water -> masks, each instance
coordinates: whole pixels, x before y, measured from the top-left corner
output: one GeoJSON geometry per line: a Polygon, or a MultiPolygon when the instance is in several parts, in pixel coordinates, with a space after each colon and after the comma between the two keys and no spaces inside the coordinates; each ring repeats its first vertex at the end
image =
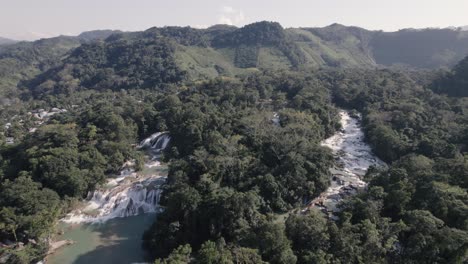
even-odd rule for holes
{"type": "Polygon", "coordinates": [[[76,263],[135,263],[144,261],[145,253],[141,247],[141,240],[143,232],[154,222],[157,213],[162,210],[159,206],[159,200],[162,192],[161,187],[166,182],[167,167],[161,164],[158,159],[162,151],[169,145],[170,137],[167,133],[156,133],[141,142],[138,148],[146,151],[149,155],[143,171],[136,173],[133,168],[135,164],[131,161],[124,164],[120,174],[115,177],[108,179],[107,183],[88,195],[88,199],[77,209],[69,213],[60,223],[60,229],[64,230],[64,234],[56,237],[54,241],[71,240],[75,243],[62,248],[47,258],[47,263],[57,264],[76,263]]]}
{"type": "Polygon", "coordinates": [[[331,213],[337,210],[336,206],[339,201],[348,196],[356,193],[356,192],[365,188],[366,184],[362,179],[371,165],[378,166],[386,166],[385,163],[372,153],[370,146],[364,142],[364,134],[361,128],[359,118],[351,117],[347,111],[340,111],[340,121],[342,126],[342,130],[331,137],[323,141],[321,145],[331,149],[336,159],[337,166],[331,169],[332,175],[331,184],[328,189],[310,203],[310,207],[316,207],[328,213],[331,213]]]}
{"type": "Polygon", "coordinates": [[[141,141],[139,145],[136,147],[139,149],[144,149],[150,152],[150,153],[153,157],[153,161],[159,158],[162,151],[163,150],[167,147],[169,143],[171,138],[168,132],[159,132],[153,134],[149,137],[141,141]]]}
{"type": "Polygon", "coordinates": [[[75,243],[61,249],[54,254],[49,256],[46,263],[51,264],[66,264],[70,263],[77,264],[89,264],[93,263],[106,264],[117,264],[140,263],[145,261],[145,253],[141,246],[143,232],[155,221],[156,214],[143,214],[141,215],[111,219],[103,223],[87,223],[75,225],[66,224],[62,224],[65,233],[57,238],[58,240],[71,239],[75,243]]]}
{"type": "MultiPolygon", "coordinates": [[[[47,259],[48,263],[55,264],[78,263],[120,263],[124,264],[144,261],[144,252],[141,248],[141,238],[144,231],[152,224],[159,209],[158,205],[160,193],[159,187],[165,182],[164,174],[165,169],[157,160],[162,150],[168,146],[171,137],[165,132],[154,134],[141,142],[138,148],[147,150],[151,158],[146,162],[144,171],[137,174],[131,168],[131,163],[124,167],[120,175],[109,180],[105,186],[91,194],[85,206],[80,209],[70,213],[64,220],[62,227],[66,232],[56,240],[72,239],[76,244],[65,247],[47,259]]],[[[364,136],[358,119],[351,117],[349,113],[341,110],[340,114],[343,130],[323,141],[322,145],[331,148],[337,161],[337,167],[333,168],[331,186],[317,198],[310,203],[310,207],[317,207],[331,214],[336,208],[336,204],[345,197],[353,194],[367,185],[362,179],[370,165],[385,166],[385,163],[378,159],[364,141],[364,136]]],[[[273,122],[278,121],[279,117],[275,116],[273,122]]]]}
{"type": "Polygon", "coordinates": [[[279,126],[277,127],[281,126],[280,121],[280,117],[278,113],[276,112],[273,113],[273,118],[271,120],[275,126],[279,126]]]}
{"type": "MultiPolygon", "coordinates": [[[[68,223],[75,223],[104,222],[112,218],[133,216],[146,213],[155,213],[160,211],[159,202],[162,191],[160,187],[165,183],[166,178],[159,175],[153,175],[147,176],[134,173],[122,178],[111,179],[103,189],[97,190],[90,194],[90,198],[85,206],[68,214],[62,221],[68,223]]],[[[153,170],[158,167],[154,165],[153,170]]]]}

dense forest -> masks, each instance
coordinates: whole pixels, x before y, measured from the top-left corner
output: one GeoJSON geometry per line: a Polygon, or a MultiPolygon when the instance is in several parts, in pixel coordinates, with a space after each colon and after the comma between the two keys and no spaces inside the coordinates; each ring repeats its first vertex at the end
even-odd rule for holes
{"type": "MultiPolygon", "coordinates": [[[[164,256],[174,250],[162,263],[179,263],[175,259],[189,260],[190,251],[198,263],[255,263],[255,258],[271,263],[462,263],[467,258],[467,168],[466,155],[468,120],[466,99],[439,95],[420,85],[408,75],[385,70],[379,71],[355,70],[330,70],[296,75],[278,77],[293,83],[293,87],[280,82],[280,87],[270,83],[273,93],[270,99],[273,107],[281,106],[280,116],[285,117],[278,129],[264,117],[265,125],[245,130],[244,117],[240,116],[240,128],[232,124],[242,109],[222,110],[216,116],[235,113],[235,117],[220,119],[229,121],[229,125],[223,124],[218,128],[203,124],[204,117],[206,96],[216,101],[226,96],[210,96],[211,86],[203,86],[203,96],[199,97],[200,89],[192,90],[189,98],[181,94],[163,107],[164,112],[175,106],[180,114],[197,99],[201,99],[193,113],[201,111],[200,116],[176,121],[177,127],[167,124],[170,131],[179,137],[181,124],[196,125],[198,133],[193,134],[193,128],[184,133],[182,147],[174,143],[178,155],[168,154],[172,164],[165,199],[167,208],[146,236],[146,246],[157,256],[164,256]],[[314,189],[323,190],[327,183],[326,171],[320,168],[330,166],[330,158],[325,150],[313,151],[319,140],[337,127],[327,106],[331,97],[338,106],[361,111],[367,138],[376,153],[391,166],[386,170],[369,170],[366,178],[369,182],[368,191],[343,202],[338,222],[328,220],[318,210],[302,215],[291,210],[300,206],[301,202],[317,194],[314,189]],[[320,122],[312,124],[301,118],[291,116],[296,110],[320,122]],[[233,133],[238,138],[235,145],[220,152],[218,143],[227,148],[232,142],[224,137],[233,133]],[[305,129],[317,138],[307,138],[306,143],[296,142],[305,129]],[[246,157],[255,166],[238,166],[246,157]],[[241,254],[246,248],[255,249],[257,253],[241,254]],[[220,138],[214,141],[209,135],[217,131],[220,138]],[[225,167],[228,163],[236,165],[234,170],[225,167]],[[199,146],[190,147],[189,142],[199,142],[199,146]],[[277,131],[288,131],[282,136],[276,136],[277,131]],[[239,149],[246,151],[236,159],[239,149]],[[287,219],[278,217],[288,212],[287,219]],[[207,142],[199,141],[204,134],[207,142]],[[315,142],[313,149],[306,148],[315,142]],[[285,93],[281,97],[274,93],[285,93]]],[[[259,83],[269,82],[265,75],[248,78],[249,92],[255,91],[259,83]]],[[[215,101],[218,107],[235,107],[237,102],[215,101]]],[[[219,84],[224,93],[230,90],[228,84],[219,84]]],[[[170,112],[170,119],[176,119],[174,112],[170,112]]],[[[242,91],[238,98],[248,95],[242,91]]]]}
{"type": "Polygon", "coordinates": [[[164,210],[143,237],[143,245],[155,263],[462,263],[468,260],[468,57],[462,59],[465,32],[460,30],[400,31],[392,34],[336,25],[323,28],[283,29],[278,23],[260,22],[242,28],[216,26],[203,30],[176,27],[152,28],[142,32],[95,31],[73,37],[62,37],[0,46],[0,131],[0,257],[8,256],[8,263],[34,263],[43,259],[48,249],[48,238],[56,232],[54,224],[91,191],[117,172],[126,161],[135,160],[137,169],[141,169],[144,157],[133,145],[156,131],[168,131],[172,139],[163,156],[170,168],[161,203],[164,210]],[[334,221],[318,210],[302,211],[303,207],[330,185],[331,168],[336,162],[330,150],[320,145],[321,141],[341,130],[338,113],[339,108],[360,112],[366,139],[376,155],[389,165],[385,168],[370,168],[365,177],[368,187],[365,191],[344,200],[334,221]],[[398,59],[388,47],[425,41],[427,34],[441,35],[442,40],[421,53],[439,55],[438,51],[453,48],[450,57],[435,65],[433,58],[419,57],[411,62],[398,59]],[[383,67],[396,63],[429,68],[451,65],[460,60],[453,68],[433,70],[383,67]],[[37,113],[45,112],[55,114],[44,117],[37,113]],[[272,122],[273,116],[280,116],[279,122],[272,122]]]}

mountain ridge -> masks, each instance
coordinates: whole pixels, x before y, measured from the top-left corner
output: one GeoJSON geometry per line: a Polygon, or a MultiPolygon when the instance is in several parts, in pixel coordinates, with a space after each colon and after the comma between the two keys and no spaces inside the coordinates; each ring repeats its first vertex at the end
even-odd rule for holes
{"type": "Polygon", "coordinates": [[[14,94],[13,87],[21,81],[23,87],[37,95],[81,89],[105,89],[154,88],[187,80],[195,81],[220,76],[233,77],[263,70],[314,69],[330,67],[347,68],[368,68],[395,67],[434,69],[453,66],[468,54],[468,32],[457,29],[430,29],[416,30],[408,29],[392,32],[372,31],[357,27],[334,24],[324,27],[284,28],[277,22],[261,21],[241,27],[217,25],[204,29],[171,26],[163,27],[153,27],[143,31],[129,32],[107,30],[89,31],[74,37],[64,36],[32,42],[22,42],[0,49],[0,76],[19,76],[0,83],[0,92],[14,94]]]}
{"type": "Polygon", "coordinates": [[[4,45],[13,44],[17,42],[18,41],[14,40],[8,38],[0,37],[0,45],[4,45]]]}

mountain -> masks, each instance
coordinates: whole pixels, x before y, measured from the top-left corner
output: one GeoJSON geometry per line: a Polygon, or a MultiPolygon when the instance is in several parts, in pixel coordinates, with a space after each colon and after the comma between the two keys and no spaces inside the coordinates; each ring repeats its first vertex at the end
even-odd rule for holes
{"type": "Polygon", "coordinates": [[[144,38],[138,37],[131,39],[127,39],[116,36],[110,37],[105,41],[84,44],[72,51],[62,64],[49,70],[30,81],[27,85],[36,96],[43,96],[48,94],[67,93],[79,90],[88,89],[103,90],[110,89],[157,88],[165,84],[177,83],[184,79],[185,73],[175,62],[175,45],[164,38],[144,38]]]}
{"type": "Polygon", "coordinates": [[[444,74],[438,78],[432,83],[432,87],[433,91],[455,97],[468,97],[468,55],[456,65],[453,67],[452,71],[448,72],[444,74]]]}
{"type": "Polygon", "coordinates": [[[6,38],[0,37],[0,45],[5,45],[12,44],[16,42],[17,42],[17,41],[6,38]]]}
{"type": "Polygon", "coordinates": [[[217,25],[204,29],[196,29],[189,27],[155,27],[139,32],[126,32],[107,30],[85,32],[76,37],[60,37],[32,42],[22,42],[0,49],[0,76],[7,76],[0,81],[0,93],[13,93],[18,82],[37,96],[45,94],[85,89],[112,89],[159,88],[168,84],[181,82],[185,80],[201,80],[218,76],[232,76],[243,75],[260,70],[300,69],[328,67],[353,68],[400,67],[433,69],[453,66],[468,54],[468,32],[457,29],[407,29],[394,32],[372,31],[357,27],[352,27],[336,24],[321,28],[283,28],[279,23],[262,21],[248,25],[241,28],[223,25],[217,25]]]}
{"type": "Polygon", "coordinates": [[[452,66],[468,54],[468,33],[457,29],[406,29],[395,32],[371,31],[356,27],[348,27],[338,24],[334,24],[328,27],[307,29],[320,38],[327,47],[333,47],[334,50],[343,51],[350,54],[352,59],[361,58],[367,58],[367,61],[361,61],[360,65],[372,63],[384,66],[404,65],[410,67],[432,69],[452,66]]]}
{"type": "Polygon", "coordinates": [[[404,64],[415,67],[422,68],[437,68],[443,66],[451,66],[468,54],[468,32],[459,30],[443,29],[434,29],[414,30],[409,29],[396,32],[377,32],[370,42],[372,48],[374,57],[377,63],[384,65],[404,64]]]}
{"type": "Polygon", "coordinates": [[[63,57],[68,51],[81,45],[81,43],[77,38],[61,36],[53,38],[40,40],[32,42],[20,42],[10,45],[0,47],[0,97],[12,98],[17,97],[19,92],[16,87],[19,82],[23,80],[30,79],[47,70],[60,64],[63,57]]]}
{"type": "MultiPolygon", "coordinates": [[[[84,44],[103,40],[113,34],[119,33],[122,31],[108,30],[96,30],[84,32],[77,36],[62,36],[34,41],[32,42],[25,41],[17,42],[10,40],[4,43],[12,44],[0,47],[0,97],[12,98],[17,97],[19,92],[16,87],[20,81],[28,80],[52,68],[60,66],[63,59],[67,57],[69,51],[84,44]]],[[[0,39],[0,44],[2,43],[4,39],[0,39]]]]}

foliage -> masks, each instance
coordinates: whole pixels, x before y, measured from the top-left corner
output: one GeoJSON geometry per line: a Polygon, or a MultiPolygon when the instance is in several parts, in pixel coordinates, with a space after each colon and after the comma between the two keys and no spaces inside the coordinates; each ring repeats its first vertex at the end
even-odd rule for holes
{"type": "Polygon", "coordinates": [[[172,148],[165,156],[171,160],[168,184],[165,194],[166,211],[160,215],[156,224],[145,235],[146,247],[158,256],[164,256],[185,241],[197,249],[207,240],[225,239],[226,243],[257,249],[264,260],[274,263],[294,263],[296,259],[280,225],[273,224],[265,215],[271,212],[284,212],[302,204],[304,200],[312,199],[328,186],[328,168],[333,163],[330,153],[319,145],[320,140],[337,128],[335,119],[320,119],[331,115],[335,110],[327,104],[328,97],[322,87],[314,87],[312,81],[300,75],[282,73],[252,76],[240,81],[229,81],[217,80],[206,82],[181,93],[161,99],[157,106],[173,140],[172,148]],[[283,109],[279,112],[280,124],[272,122],[274,108],[279,106],[283,109]],[[311,98],[308,104],[304,98],[311,98]]]}
{"type": "MultiPolygon", "coordinates": [[[[83,197],[106,179],[106,175],[116,173],[125,161],[135,159],[140,166],[142,157],[132,145],[155,131],[168,131],[172,139],[162,158],[169,163],[169,174],[161,202],[165,209],[144,236],[144,246],[160,263],[466,263],[468,222],[467,189],[468,161],[468,100],[464,98],[467,75],[466,58],[449,73],[411,71],[362,69],[374,65],[374,57],[386,64],[393,64],[391,43],[402,45],[412,38],[424,39],[433,34],[459,36],[458,43],[464,43],[465,38],[460,32],[443,30],[405,31],[394,33],[372,32],[357,28],[333,25],[324,29],[283,29],[278,23],[260,22],[241,28],[218,26],[203,30],[175,27],[153,28],[143,32],[115,33],[103,41],[93,41],[94,36],[108,36],[112,32],[97,32],[81,38],[61,38],[30,43],[20,43],[0,48],[0,88],[9,98],[3,102],[10,107],[1,109],[0,180],[0,241],[10,240],[25,243],[25,250],[6,250],[12,253],[11,262],[24,263],[40,260],[48,246],[42,243],[71,200],[83,197]],[[379,157],[388,163],[388,168],[370,168],[365,178],[369,183],[367,191],[347,199],[342,203],[334,221],[315,211],[299,213],[301,207],[328,187],[334,160],[330,151],[319,144],[340,129],[335,105],[361,111],[365,139],[379,157]],[[270,48],[289,60],[287,67],[295,71],[240,71],[239,68],[258,67],[260,54],[264,48],[270,48]],[[193,71],[213,67],[223,78],[190,80],[183,67],[191,67],[193,71]],[[189,50],[204,51],[217,58],[206,58],[205,66],[184,64],[189,50]],[[46,118],[34,117],[32,110],[62,108],[68,111],[46,118]],[[360,64],[361,68],[306,70],[312,65],[342,66],[360,64]],[[5,137],[14,137],[16,144],[3,144],[5,137]],[[368,50],[381,46],[373,56],[368,50]]],[[[430,67],[448,64],[463,51],[457,47],[454,54],[439,52],[444,43],[433,43],[421,51],[428,52],[444,62],[429,62],[417,55],[414,60],[400,60],[411,65],[430,67]]]]}
{"type": "Polygon", "coordinates": [[[450,96],[459,97],[468,97],[468,56],[467,56],[455,66],[453,70],[449,72],[435,80],[432,84],[432,88],[435,92],[440,93],[446,94],[450,96]]]}
{"type": "Polygon", "coordinates": [[[64,93],[69,94],[82,89],[89,89],[104,90],[108,89],[119,90],[123,88],[148,88],[155,89],[169,83],[177,83],[184,79],[184,72],[179,69],[174,60],[173,55],[175,48],[170,41],[158,38],[147,38],[134,40],[120,39],[115,40],[111,38],[103,42],[84,44],[73,51],[69,57],[65,60],[63,66],[51,69],[30,82],[26,84],[36,97],[51,94],[64,93]]]}

